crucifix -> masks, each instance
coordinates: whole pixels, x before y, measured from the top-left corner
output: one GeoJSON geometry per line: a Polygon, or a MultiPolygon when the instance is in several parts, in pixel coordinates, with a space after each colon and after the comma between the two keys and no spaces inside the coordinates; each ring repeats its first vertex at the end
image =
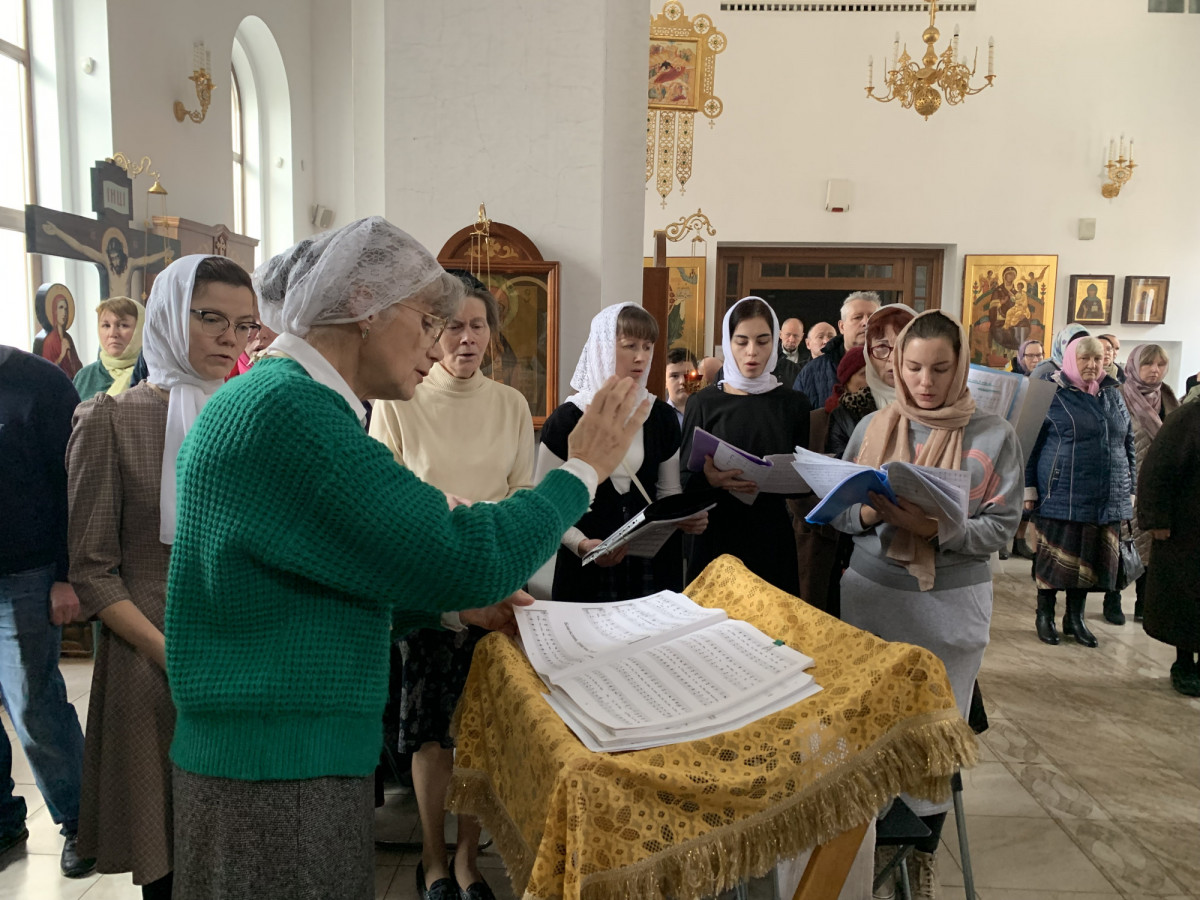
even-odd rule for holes
{"type": "Polygon", "coordinates": [[[38,206],[26,205],[26,249],[28,253],[37,253],[92,262],[100,270],[101,299],[120,296],[134,297],[134,274],[142,274],[140,299],[145,300],[154,276],[181,253],[179,241],[130,228],[133,213],[132,181],[124,169],[110,161],[98,161],[91,171],[92,207],[97,216],[95,220],[38,206]],[[151,241],[161,249],[152,252],[151,241]]]}

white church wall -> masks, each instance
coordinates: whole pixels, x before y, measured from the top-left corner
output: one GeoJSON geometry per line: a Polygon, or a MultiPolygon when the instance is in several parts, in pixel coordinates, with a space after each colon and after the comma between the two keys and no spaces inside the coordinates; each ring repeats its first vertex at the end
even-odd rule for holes
{"type": "MultiPolygon", "coordinates": [[[[169,193],[167,212],[210,224],[233,224],[229,72],[234,34],[248,14],[244,0],[215,0],[203,6],[166,5],[142,0],[59,0],[52,6],[34,3],[35,100],[39,161],[39,202],[91,217],[90,167],[118,150],[136,159],[149,154],[169,193]],[[199,107],[191,81],[192,40],[203,39],[211,52],[215,87],[206,119],[203,123],[175,122],[171,106],[179,98],[190,110],[199,107]],[[85,73],[81,66],[85,57],[94,60],[93,73],[85,73]]],[[[307,1],[263,0],[255,4],[258,37],[278,43],[278,58],[263,60],[264,77],[282,82],[291,99],[287,109],[267,109],[266,123],[275,133],[264,162],[269,239],[260,253],[282,250],[297,237],[312,233],[307,211],[313,197],[312,140],[311,32],[307,1]]],[[[76,294],[79,310],[74,330],[83,360],[94,359],[97,345],[92,310],[99,298],[95,266],[46,258],[46,279],[65,281],[76,294]]],[[[149,175],[135,181],[134,218],[138,226],[160,207],[146,205],[149,175]]]]}
{"type": "MultiPolygon", "coordinates": [[[[1145,3],[1128,0],[980,0],[977,13],[940,13],[943,42],[960,24],[962,50],[979,47],[985,72],[988,35],[996,36],[996,85],[959,106],[944,106],[928,122],[898,105],[865,100],[867,56],[874,55],[877,86],[896,31],[912,53],[928,20],[922,14],[722,12],[718,0],[687,0],[687,14],[708,13],[728,38],[728,48],[718,59],[716,90],[725,107],[713,130],[697,122],[693,174],[684,196],[676,186],[664,211],[651,184],[645,198],[644,248],[651,251],[650,232],[702,207],[718,230],[717,241],[795,244],[931,244],[946,247],[943,308],[960,312],[964,253],[1056,253],[1059,257],[1055,328],[1064,326],[1070,274],[1117,274],[1118,305],[1112,328],[1127,349],[1142,341],[1184,339],[1183,361],[1172,367],[1172,384],[1200,368],[1200,169],[1194,163],[1200,132],[1193,94],[1200,77],[1200,16],[1148,14],[1145,3]],[[1119,306],[1123,275],[1171,275],[1167,323],[1161,327],[1121,326],[1119,306]],[[1100,196],[1102,158],[1109,141],[1123,132],[1136,138],[1138,167],[1130,184],[1112,201],[1100,196]],[[854,197],[849,213],[830,214],[823,207],[828,178],[850,179],[854,197]],[[1096,218],[1096,240],[1077,240],[1077,219],[1096,218]]],[[[711,336],[716,249],[710,240],[708,316],[711,336]]],[[[656,15],[662,2],[651,0],[647,9],[656,15]]]]}
{"type": "Polygon", "coordinates": [[[212,224],[232,224],[233,208],[231,159],[230,66],[234,36],[250,11],[262,23],[249,22],[252,34],[267,30],[278,47],[280,58],[256,60],[264,78],[285,79],[291,110],[266,109],[270,126],[282,133],[290,116],[290,136],[280,142],[274,135],[263,163],[268,195],[286,199],[287,221],[279,221],[279,203],[268,207],[268,219],[276,222],[264,254],[284,249],[295,237],[309,234],[308,207],[312,197],[312,101],[309,3],[289,0],[259,0],[251,10],[243,0],[217,0],[201,5],[162,4],[145,0],[109,0],[108,33],[112,64],[112,132],[115,148],[135,156],[150,155],[169,193],[168,213],[212,224]],[[201,124],[174,121],[173,102],[180,99],[189,110],[199,107],[194,86],[188,78],[192,68],[192,42],[203,39],[212,56],[212,73],[216,85],[206,119],[201,124]]]}
{"type": "Polygon", "coordinates": [[[474,221],[479,201],[485,201],[491,218],[518,227],[537,243],[546,258],[562,261],[559,390],[564,397],[592,316],[606,303],[640,298],[642,212],[639,174],[644,164],[641,74],[644,68],[646,17],[640,0],[582,0],[570,4],[551,0],[499,5],[478,0],[448,5],[386,0],[385,194],[387,216],[436,252],[455,231],[474,221]]]}

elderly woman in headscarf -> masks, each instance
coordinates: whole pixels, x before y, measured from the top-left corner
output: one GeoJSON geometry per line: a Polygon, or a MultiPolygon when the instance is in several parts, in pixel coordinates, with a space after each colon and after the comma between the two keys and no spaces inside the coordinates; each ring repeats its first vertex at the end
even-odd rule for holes
{"type": "Polygon", "coordinates": [[[784,495],[770,494],[755,497],[749,504],[734,494],[756,494],[757,485],[741,478],[739,469],[718,470],[708,456],[701,471],[687,469],[696,427],[756,456],[793,452],[796,446],[807,447],[811,408],[805,395],[780,384],[772,373],[777,363],[779,323],[773,309],[760,297],[745,297],[729,308],[721,325],[725,375],[719,383],[692,395],[685,410],[681,452],[681,474],[685,491],[701,491],[713,487],[721,490],[716,506],[709,514],[708,530],[695,538],[688,560],[688,580],[695,579],[708,563],[724,552],[738,557],[755,575],[792,594],[798,593],[798,575],[795,539],[784,495]]]}
{"type": "Polygon", "coordinates": [[[863,347],[854,347],[846,351],[837,369],[837,379],[832,394],[825,404],[825,411],[829,416],[826,438],[825,452],[837,457],[841,457],[859,421],[877,408],[867,381],[866,364],[863,347]]]}
{"type": "Polygon", "coordinates": [[[1060,641],[1054,622],[1056,592],[1065,589],[1067,599],[1062,631],[1086,647],[1098,646],[1083,617],[1087,592],[1115,590],[1119,558],[1119,525],[1132,516],[1131,493],[1136,482],[1134,440],[1130,417],[1116,380],[1103,371],[1103,350],[1099,339],[1086,336],[1074,339],[1065,349],[1062,370],[1051,378],[1058,386],[1027,462],[1025,505],[1033,514],[1040,535],[1033,569],[1038,591],[1035,625],[1039,639],[1052,646],[1060,641]]]}
{"type": "Polygon", "coordinates": [[[597,485],[617,466],[649,411],[630,380],[602,385],[571,435],[568,462],[538,485],[499,502],[450,507],[445,494],[396,463],[390,451],[364,431],[364,398],[408,400],[444,354],[438,339],[461,305],[463,288],[414,238],[376,216],[304,242],[266,263],[256,275],[264,319],[279,334],[264,359],[217,394],[196,421],[179,455],[178,533],[168,582],[167,663],[177,715],[173,744],[177,886],[184,898],[370,898],[373,894],[373,775],[381,745],[391,634],[439,625],[512,626],[512,603],[490,605],[511,595],[552,555],[563,533],[588,509],[597,485]]]}
{"type": "MultiPolygon", "coordinates": [[[[582,566],[581,559],[651,502],[680,493],[679,463],[680,429],[673,407],[655,398],[650,415],[613,474],[600,485],[590,511],[563,535],[555,566],[552,597],[558,601],[581,602],[618,601],[647,595],[662,589],[682,589],[681,541],[674,538],[652,559],[628,557],[623,547],[601,557],[592,565],[582,566]]],[[[571,434],[595,396],[596,389],[612,376],[635,380],[640,397],[650,398],[645,386],[659,330],[656,320],[641,307],[629,302],[608,306],[593,318],[589,334],[570,384],[577,390],[551,414],[543,426],[535,476],[538,483],[565,461],[571,434]]],[[[689,533],[701,533],[707,525],[707,513],[701,513],[680,526],[689,533]]]]}
{"type": "MultiPolygon", "coordinates": [[[[479,367],[499,325],[496,299],[480,281],[466,272],[454,272],[467,290],[462,307],[450,319],[439,341],[444,355],[415,390],[411,401],[381,400],[374,404],[369,431],[413,474],[451,496],[473,502],[498,502],[533,484],[534,436],[528,402],[517,389],[485,377],[479,367]]],[[[459,815],[452,873],[446,863],[445,798],[453,767],[452,717],[466,681],[476,644],[487,632],[477,627],[456,631],[440,628],[420,628],[399,637],[399,750],[412,758],[413,783],[422,829],[421,891],[431,890],[442,880],[451,897],[474,886],[479,898],[489,890],[476,864],[480,830],[477,818],[459,815]]]]}
{"type": "Polygon", "coordinates": [[[1010,362],[1009,370],[1015,373],[1028,376],[1032,373],[1033,369],[1045,359],[1044,348],[1041,341],[1034,339],[1028,339],[1019,345],[1016,354],[1010,362]]]}
{"type": "Polygon", "coordinates": [[[141,303],[126,297],[112,297],[97,305],[98,329],[100,348],[98,360],[82,368],[73,380],[80,399],[91,399],[96,393],[105,392],[113,397],[131,387],[131,377],[142,346],[142,336],[145,310],[141,303]]]}
{"type": "MultiPolygon", "coordinates": [[[[1003,419],[977,410],[967,383],[969,345],[961,323],[935,309],[916,316],[897,336],[892,353],[896,375],[896,401],[864,419],[855,431],[844,457],[876,468],[895,459],[931,467],[968,470],[971,483],[966,522],[959,526],[932,518],[904,497],[896,504],[874,493],[869,504],[853,507],[834,520],[835,527],[854,536],[854,551],[841,583],[843,620],[887,639],[917,644],[937,654],[944,662],[960,712],[967,717],[974,684],[988,641],[993,596],[989,555],[1008,544],[1020,520],[1022,479],[1020,450],[1014,429],[1003,419]]],[[[931,836],[917,843],[914,897],[930,897],[937,882],[934,856],[949,804],[910,799],[906,800],[931,829],[931,836]]]]}
{"type": "MultiPolygon", "coordinates": [[[[1141,344],[1134,347],[1127,360],[1120,390],[1132,420],[1136,466],[1140,470],[1150,447],[1157,435],[1166,416],[1180,406],[1172,388],[1164,382],[1169,366],[1169,357],[1163,348],[1156,344],[1141,344]]],[[[1152,539],[1150,534],[1138,527],[1136,506],[1131,524],[1135,546],[1148,572],[1151,564],[1152,539]]],[[[1121,607],[1121,591],[1114,590],[1104,593],[1104,617],[1113,625],[1125,625],[1125,617],[1121,607]]],[[[1142,620],[1147,580],[1147,571],[1136,580],[1134,615],[1135,622],[1142,620]]]]}
{"type": "Polygon", "coordinates": [[[1062,369],[1064,363],[1066,346],[1076,339],[1090,334],[1084,326],[1077,323],[1070,323],[1056,334],[1051,344],[1051,353],[1050,357],[1037,364],[1028,375],[1043,380],[1053,380],[1053,376],[1062,369]]]}
{"type": "MultiPolygon", "coordinates": [[[[172,775],[168,753],[176,720],[165,672],[164,625],[167,574],[176,528],[176,458],[185,436],[257,327],[250,275],[223,257],[195,255],[179,258],[156,277],[147,306],[143,349],[150,378],[120,395],[100,394],[78,406],[67,456],[69,508],[70,577],[85,615],[102,621],[92,681],[85,743],[78,853],[95,858],[102,873],[130,872],[147,899],[172,896],[172,775]]],[[[243,501],[253,479],[218,486],[243,501]]],[[[229,596],[239,596],[241,590],[231,583],[229,596]]]]}

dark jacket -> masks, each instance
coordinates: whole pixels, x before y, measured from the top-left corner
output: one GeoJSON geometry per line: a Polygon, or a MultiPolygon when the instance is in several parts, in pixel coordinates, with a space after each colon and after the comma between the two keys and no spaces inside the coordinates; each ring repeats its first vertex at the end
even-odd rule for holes
{"type": "Polygon", "coordinates": [[[825,452],[834,455],[838,460],[842,458],[857,425],[868,413],[864,412],[860,415],[853,412],[840,402],[829,415],[825,447],[825,452]]]}
{"type": "Polygon", "coordinates": [[[1052,379],[1058,387],[1035,443],[1026,470],[1025,487],[1036,487],[1038,496],[1034,516],[1095,524],[1118,522],[1132,517],[1131,495],[1136,481],[1136,463],[1131,419],[1116,380],[1106,374],[1097,397],[1074,387],[1060,373],[1052,379]]]}
{"type": "Polygon", "coordinates": [[[0,494],[0,576],[53,564],[55,568],[54,581],[66,581],[68,572],[67,533],[68,510],[65,460],[72,419],[79,397],[67,374],[52,362],[16,348],[0,346],[0,467],[4,487],[0,494]]]}
{"type": "Polygon", "coordinates": [[[786,387],[793,385],[803,366],[793,362],[786,358],[783,354],[782,348],[780,348],[776,366],[772,373],[779,380],[780,384],[786,387]]]}
{"type": "Polygon", "coordinates": [[[803,367],[793,385],[793,389],[804,393],[813,409],[822,408],[833,391],[837,378],[837,368],[846,351],[844,336],[839,334],[826,344],[821,355],[803,367]]]}
{"type": "Polygon", "coordinates": [[[1200,518],[1195,513],[1200,499],[1200,467],[1195,464],[1200,455],[1200,402],[1190,402],[1168,415],[1147,452],[1138,483],[1138,521],[1142,529],[1170,529],[1170,537],[1165,540],[1154,540],[1147,564],[1144,626],[1147,634],[1163,642],[1194,652],[1200,651],[1200,554],[1195,550],[1200,544],[1200,518]]]}

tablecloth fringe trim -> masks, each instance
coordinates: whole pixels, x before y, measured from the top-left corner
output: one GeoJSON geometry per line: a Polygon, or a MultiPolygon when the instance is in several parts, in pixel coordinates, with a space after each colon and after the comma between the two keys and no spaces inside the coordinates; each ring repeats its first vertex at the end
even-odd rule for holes
{"type": "MultiPolygon", "coordinates": [[[[936,802],[949,798],[949,778],[957,769],[975,765],[978,749],[974,734],[957,710],[945,710],[914,717],[813,785],[773,807],[737,823],[725,826],[687,843],[686,849],[672,848],[622,868],[583,875],[580,887],[580,900],[666,900],[695,900],[716,895],[733,887],[743,878],[767,875],[782,859],[789,859],[848,830],[875,815],[892,797],[906,793],[936,802]]],[[[518,862],[510,874],[515,891],[528,886],[535,857],[498,800],[485,774],[456,769],[453,810],[471,810],[492,833],[504,860],[518,862]]],[[[559,897],[543,898],[525,891],[522,900],[563,900],[559,897]]]]}

